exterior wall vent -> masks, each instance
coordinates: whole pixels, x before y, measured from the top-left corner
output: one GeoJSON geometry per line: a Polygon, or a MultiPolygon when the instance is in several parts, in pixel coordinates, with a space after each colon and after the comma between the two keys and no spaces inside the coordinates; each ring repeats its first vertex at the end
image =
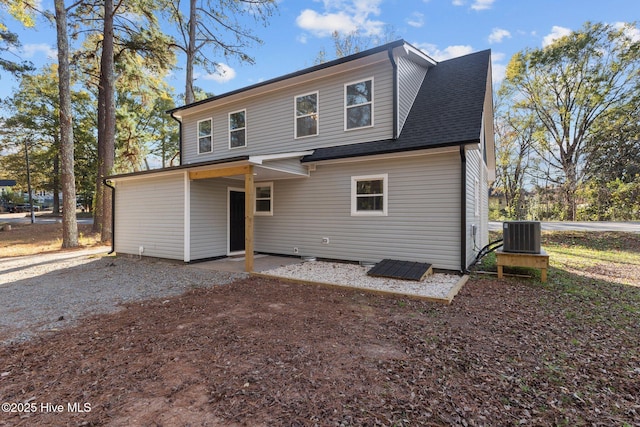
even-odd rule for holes
{"type": "Polygon", "coordinates": [[[541,254],[541,223],[537,221],[510,221],[503,223],[503,252],[541,254]]]}

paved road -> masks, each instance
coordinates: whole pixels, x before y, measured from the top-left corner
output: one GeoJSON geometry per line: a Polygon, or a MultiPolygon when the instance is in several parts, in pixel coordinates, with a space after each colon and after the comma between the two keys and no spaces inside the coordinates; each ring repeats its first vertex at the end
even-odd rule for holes
{"type": "MultiPolygon", "coordinates": [[[[542,230],[549,231],[616,231],[640,233],[640,222],[605,222],[601,221],[587,222],[542,222],[541,225],[542,230]]],[[[489,230],[494,231],[501,231],[503,222],[491,221],[489,223],[489,230]]]]}
{"type": "MultiPolygon", "coordinates": [[[[11,214],[7,213],[2,213],[0,216],[0,223],[6,222],[14,224],[17,223],[21,223],[26,224],[31,222],[31,217],[29,213],[15,213],[11,214]]],[[[50,212],[44,212],[40,213],[36,213],[35,218],[35,223],[53,223],[61,221],[61,217],[57,217],[45,216],[46,215],[50,215],[50,212]]],[[[78,218],[77,222],[80,224],[93,224],[93,218],[78,218]]]]}

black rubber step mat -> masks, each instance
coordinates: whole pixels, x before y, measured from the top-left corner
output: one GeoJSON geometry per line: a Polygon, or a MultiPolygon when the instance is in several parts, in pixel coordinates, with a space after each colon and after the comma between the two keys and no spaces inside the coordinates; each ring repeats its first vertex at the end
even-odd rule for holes
{"type": "Polygon", "coordinates": [[[405,280],[421,281],[425,276],[432,273],[432,264],[409,261],[405,261],[388,259],[384,259],[378,263],[366,273],[370,276],[379,277],[384,277],[405,280]]]}

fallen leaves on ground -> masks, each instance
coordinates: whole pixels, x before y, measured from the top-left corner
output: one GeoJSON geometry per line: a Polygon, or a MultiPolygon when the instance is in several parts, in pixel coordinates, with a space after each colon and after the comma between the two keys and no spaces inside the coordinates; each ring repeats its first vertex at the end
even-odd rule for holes
{"type": "Polygon", "coordinates": [[[468,282],[450,306],[421,301],[255,278],[223,286],[194,290],[178,297],[128,305],[118,313],[93,317],[72,328],[27,343],[0,348],[0,395],[4,402],[67,403],[90,403],[90,412],[0,414],[0,425],[185,425],[301,425],[429,425],[640,425],[640,289],[612,284],[584,284],[584,293],[529,281],[474,278],[468,282]]]}

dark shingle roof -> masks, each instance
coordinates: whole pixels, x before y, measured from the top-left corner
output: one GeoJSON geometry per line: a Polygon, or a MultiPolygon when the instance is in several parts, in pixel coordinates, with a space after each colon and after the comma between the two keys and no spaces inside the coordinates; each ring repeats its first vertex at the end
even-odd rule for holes
{"type": "Polygon", "coordinates": [[[0,179],[0,187],[4,187],[15,186],[16,184],[16,180],[0,179]]]}
{"type": "Polygon", "coordinates": [[[304,158],[306,162],[380,154],[457,145],[468,143],[479,142],[481,133],[483,109],[489,69],[490,49],[441,62],[428,71],[399,137],[395,140],[385,140],[316,149],[313,154],[304,158]]]}

